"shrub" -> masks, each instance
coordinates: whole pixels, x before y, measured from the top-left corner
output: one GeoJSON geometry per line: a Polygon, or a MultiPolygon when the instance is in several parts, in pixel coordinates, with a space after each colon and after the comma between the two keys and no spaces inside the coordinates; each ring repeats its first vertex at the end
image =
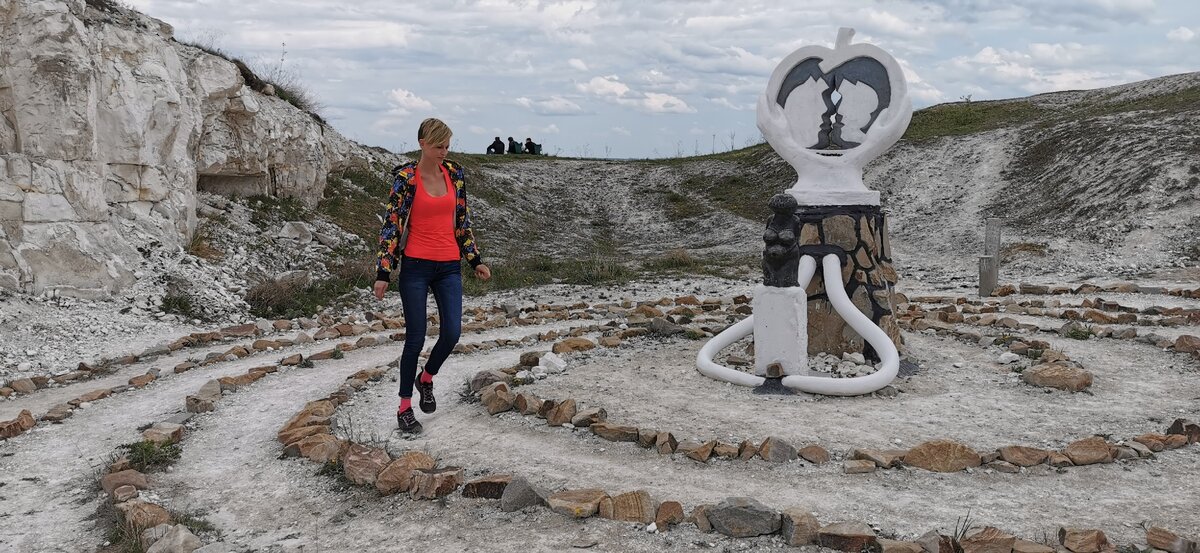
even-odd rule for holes
{"type": "Polygon", "coordinates": [[[373,253],[364,250],[343,256],[330,263],[330,277],[312,282],[306,277],[297,277],[289,279],[268,279],[262,280],[250,287],[244,298],[249,305],[251,314],[268,319],[305,317],[313,315],[323,307],[329,306],[348,293],[369,288],[375,280],[375,258],[373,253]]]}
{"type": "Polygon", "coordinates": [[[176,444],[164,445],[149,441],[142,441],[122,445],[118,447],[127,451],[127,455],[131,466],[140,472],[148,472],[165,468],[181,456],[181,448],[176,444]]]}

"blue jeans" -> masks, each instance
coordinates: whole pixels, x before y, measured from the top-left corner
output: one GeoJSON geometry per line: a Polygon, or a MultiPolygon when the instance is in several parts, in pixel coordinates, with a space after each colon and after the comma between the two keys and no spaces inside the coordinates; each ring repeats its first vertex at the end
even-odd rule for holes
{"type": "Polygon", "coordinates": [[[440,262],[403,256],[401,261],[398,282],[405,320],[406,338],[399,365],[401,375],[399,395],[403,398],[411,398],[419,356],[425,342],[427,323],[427,304],[428,292],[432,291],[438,309],[440,333],[423,370],[435,376],[460,339],[461,329],[463,287],[460,261],[440,262]]]}

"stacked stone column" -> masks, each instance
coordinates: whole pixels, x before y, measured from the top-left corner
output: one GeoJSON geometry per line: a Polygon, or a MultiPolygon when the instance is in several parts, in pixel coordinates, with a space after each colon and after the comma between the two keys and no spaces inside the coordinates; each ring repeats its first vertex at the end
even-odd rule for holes
{"type": "Polygon", "coordinates": [[[837,355],[848,352],[861,352],[869,360],[878,361],[878,355],[834,309],[828,298],[820,258],[838,248],[844,251],[841,279],[847,294],[858,309],[884,330],[899,349],[903,341],[893,313],[895,286],[898,279],[893,267],[886,225],[886,216],[878,206],[800,206],[796,212],[802,223],[799,241],[803,253],[811,253],[818,259],[818,269],[808,286],[808,351],[810,356],[822,352],[837,355]]]}

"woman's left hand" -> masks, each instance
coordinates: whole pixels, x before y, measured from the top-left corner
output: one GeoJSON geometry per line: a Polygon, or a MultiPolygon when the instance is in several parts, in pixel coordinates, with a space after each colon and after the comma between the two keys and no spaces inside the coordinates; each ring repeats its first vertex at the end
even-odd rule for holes
{"type": "Polygon", "coordinates": [[[483,281],[487,281],[491,278],[491,274],[490,270],[485,264],[480,264],[475,267],[475,273],[476,277],[483,281]]]}

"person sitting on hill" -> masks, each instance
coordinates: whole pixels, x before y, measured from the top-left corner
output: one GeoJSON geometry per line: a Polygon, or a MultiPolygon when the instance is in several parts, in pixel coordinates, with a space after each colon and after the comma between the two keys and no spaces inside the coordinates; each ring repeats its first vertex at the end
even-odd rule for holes
{"type": "Polygon", "coordinates": [[[525,153],[532,154],[539,154],[541,149],[541,145],[533,142],[531,138],[527,137],[524,147],[525,147],[525,153]]]}
{"type": "Polygon", "coordinates": [[[496,136],[494,142],[489,145],[487,149],[487,154],[504,154],[505,148],[504,144],[498,136],[496,136]]]}
{"type": "Polygon", "coordinates": [[[516,154],[523,153],[523,148],[521,144],[513,139],[510,135],[508,138],[508,148],[507,153],[512,154],[516,154]]]}

